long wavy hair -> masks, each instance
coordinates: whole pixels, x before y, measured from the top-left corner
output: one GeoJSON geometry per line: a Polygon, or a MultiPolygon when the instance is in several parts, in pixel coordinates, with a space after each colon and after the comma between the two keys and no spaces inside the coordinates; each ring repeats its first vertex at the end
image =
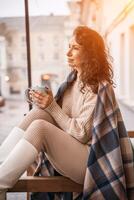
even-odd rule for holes
{"type": "Polygon", "coordinates": [[[109,54],[108,49],[105,48],[104,40],[103,39],[101,35],[99,34],[94,30],[85,26],[77,26],[73,32],[73,36],[75,37],[77,43],[82,46],[84,55],[84,60],[83,64],[82,62],[80,79],[83,84],[81,91],[86,85],[89,86],[94,93],[97,93],[99,83],[106,81],[112,85],[114,85],[113,78],[112,59],[112,58],[109,54]]]}

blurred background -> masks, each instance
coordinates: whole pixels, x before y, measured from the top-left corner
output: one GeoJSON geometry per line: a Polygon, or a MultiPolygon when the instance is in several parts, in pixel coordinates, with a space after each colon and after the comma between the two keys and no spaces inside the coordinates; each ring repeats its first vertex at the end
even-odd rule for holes
{"type": "MultiPolygon", "coordinates": [[[[107,46],[113,58],[114,78],[116,85],[115,91],[120,106],[127,130],[134,130],[134,76],[134,0],[53,0],[28,0],[29,10],[30,39],[31,71],[31,78],[32,86],[46,84],[52,88],[54,94],[55,94],[59,85],[66,77],[70,70],[67,64],[66,55],[68,47],[68,43],[72,34],[73,29],[80,24],[86,25],[98,31],[103,36],[107,46]]],[[[28,85],[26,36],[25,19],[25,0],[0,0],[0,144],[8,134],[12,127],[14,126],[23,118],[24,114],[28,112],[29,108],[26,102],[24,92],[28,85]]],[[[17,198],[20,199],[25,197],[23,196],[17,198]]],[[[15,197],[10,196],[10,199],[15,197]]]]}

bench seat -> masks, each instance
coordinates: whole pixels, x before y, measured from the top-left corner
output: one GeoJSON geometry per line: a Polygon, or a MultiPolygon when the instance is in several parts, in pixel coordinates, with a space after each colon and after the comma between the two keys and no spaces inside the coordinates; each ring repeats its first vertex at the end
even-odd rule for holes
{"type": "Polygon", "coordinates": [[[15,184],[13,188],[9,189],[8,192],[82,192],[83,188],[83,185],[78,184],[69,179],[69,178],[61,176],[39,177],[27,176],[19,179],[17,183],[15,184]]]}

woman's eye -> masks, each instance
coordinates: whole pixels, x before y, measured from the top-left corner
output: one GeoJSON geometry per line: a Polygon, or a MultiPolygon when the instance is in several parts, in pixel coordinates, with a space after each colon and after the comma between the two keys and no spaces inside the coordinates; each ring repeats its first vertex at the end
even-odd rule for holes
{"type": "Polygon", "coordinates": [[[79,50],[79,48],[75,46],[69,46],[69,49],[72,49],[79,50]]]}
{"type": "Polygon", "coordinates": [[[75,50],[79,50],[79,48],[78,47],[74,47],[75,50]]]}

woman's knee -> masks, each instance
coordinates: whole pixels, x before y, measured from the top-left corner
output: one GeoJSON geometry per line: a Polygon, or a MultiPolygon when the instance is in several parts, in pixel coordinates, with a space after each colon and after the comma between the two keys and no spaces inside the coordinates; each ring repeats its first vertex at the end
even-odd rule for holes
{"type": "Polygon", "coordinates": [[[32,127],[41,128],[41,129],[46,127],[48,123],[46,120],[42,119],[36,119],[31,123],[30,127],[32,127]]]}
{"type": "Polygon", "coordinates": [[[24,137],[27,138],[38,138],[38,140],[40,140],[44,139],[45,131],[46,133],[46,128],[45,128],[47,123],[49,123],[44,120],[40,119],[37,119],[33,121],[30,125],[25,133],[24,137]]]}
{"type": "Polygon", "coordinates": [[[43,141],[47,139],[48,137],[46,136],[50,135],[51,131],[51,128],[52,124],[44,120],[40,119],[37,119],[33,121],[30,125],[25,133],[25,137],[28,138],[34,138],[32,139],[36,138],[37,140],[37,137],[40,142],[42,140],[43,141]]]}
{"type": "Polygon", "coordinates": [[[53,124],[55,124],[55,122],[51,115],[47,112],[46,111],[41,109],[37,107],[38,108],[34,108],[31,112],[32,113],[34,113],[34,120],[38,119],[36,120],[40,119],[38,120],[44,120],[49,122],[53,124]]]}
{"type": "Polygon", "coordinates": [[[24,119],[20,122],[18,126],[25,131],[27,130],[27,129],[33,121],[37,119],[42,117],[42,114],[40,114],[40,110],[38,108],[34,108],[32,109],[25,115],[24,119]]]}

